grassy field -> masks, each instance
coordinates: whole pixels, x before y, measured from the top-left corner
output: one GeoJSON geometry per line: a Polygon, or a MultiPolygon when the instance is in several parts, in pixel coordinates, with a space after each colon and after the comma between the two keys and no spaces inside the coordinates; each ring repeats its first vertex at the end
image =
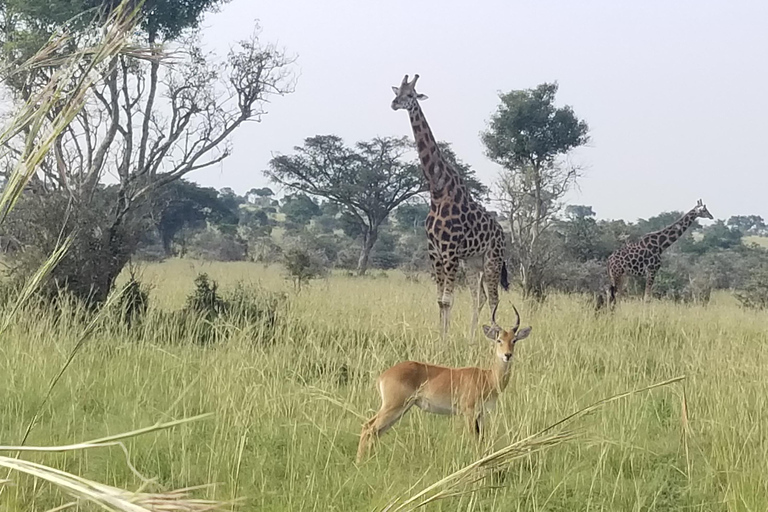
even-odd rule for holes
{"type": "MultiPolygon", "coordinates": [[[[163,489],[217,483],[198,495],[216,499],[247,498],[239,510],[381,510],[397,496],[416,492],[492,450],[519,440],[602,398],[685,374],[685,381],[613,402],[562,427],[579,433],[578,438],[516,461],[484,482],[490,488],[430,504],[426,510],[540,511],[768,511],[768,334],[765,313],[744,312],[724,294],[707,307],[627,302],[613,315],[595,315],[587,301],[556,296],[537,309],[514,294],[503,294],[498,317],[507,324],[513,321],[510,304],[515,303],[534,333],[517,348],[509,387],[489,417],[487,442],[478,447],[459,418],[436,417],[415,409],[379,441],[372,457],[359,466],[353,463],[361,422],[379,406],[374,377],[393,363],[409,358],[450,365],[487,365],[491,356],[490,342],[481,337],[468,341],[469,294],[462,290],[457,297],[451,338],[440,343],[432,283],[406,281],[400,274],[364,279],[339,276],[316,282],[296,295],[279,271],[254,264],[172,261],[143,268],[142,281],[152,284],[152,308],[145,322],[133,330],[107,323],[89,340],[56,388],[28,442],[39,445],[72,443],[205,412],[215,412],[214,418],[137,438],[126,444],[136,469],[163,489]],[[259,326],[230,329],[228,339],[204,347],[161,326],[165,312],[181,308],[198,272],[207,272],[226,291],[242,280],[248,287],[285,291],[289,297],[280,310],[273,342],[264,342],[259,326]]],[[[85,324],[81,321],[29,307],[0,339],[0,445],[18,443],[52,376],[58,372],[85,324]]],[[[142,482],[130,472],[119,447],[30,458],[110,484],[136,489],[142,482]]],[[[0,496],[2,512],[45,510],[69,501],[48,486],[27,478],[15,478],[0,496]]]]}

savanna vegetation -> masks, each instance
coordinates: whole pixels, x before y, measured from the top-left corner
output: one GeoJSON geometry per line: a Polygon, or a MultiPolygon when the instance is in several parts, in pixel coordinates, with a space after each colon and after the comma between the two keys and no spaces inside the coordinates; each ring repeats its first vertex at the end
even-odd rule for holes
{"type": "Polygon", "coordinates": [[[412,412],[379,442],[372,458],[353,463],[361,424],[379,406],[374,377],[389,365],[409,358],[454,366],[487,365],[492,353],[488,340],[469,342],[469,293],[460,286],[451,335],[441,343],[426,251],[424,185],[410,140],[392,136],[362,142],[309,133],[288,155],[276,155],[263,172],[275,186],[240,192],[199,187],[193,172],[227,159],[231,134],[246,121],[261,121],[265,102],[295,88],[293,57],[255,35],[221,58],[201,52],[197,30],[201,17],[227,3],[219,0],[122,2],[0,1],[2,72],[8,124],[0,136],[2,151],[0,335],[0,509],[11,512],[35,510],[411,510],[422,503],[429,510],[764,510],[768,508],[765,358],[768,258],[765,221],[757,215],[736,215],[691,229],[665,255],[651,304],[629,299],[614,314],[594,309],[594,301],[606,288],[605,258],[620,245],[674,222],[688,206],[635,221],[599,219],[591,206],[563,204],[582,172],[567,157],[589,139],[589,127],[570,106],[556,106],[557,83],[504,93],[482,137],[489,158],[504,168],[491,188],[442,141],[439,146],[477,200],[491,204],[508,234],[514,291],[502,297],[498,320],[511,324],[514,303],[534,333],[516,350],[510,385],[487,420],[487,438],[479,445],[459,421],[412,412]]]}
{"type": "MultiPolygon", "coordinates": [[[[481,491],[437,502],[426,510],[761,510],[765,508],[768,437],[763,424],[768,389],[762,373],[767,356],[763,313],[744,309],[728,294],[715,293],[709,305],[625,302],[614,315],[594,315],[589,302],[556,293],[540,306],[524,305],[517,291],[503,299],[498,319],[505,324],[515,321],[509,305],[515,303],[534,332],[516,350],[510,385],[489,417],[487,443],[478,447],[462,421],[412,411],[377,444],[374,455],[359,466],[353,464],[360,425],[379,405],[373,379],[384,367],[408,358],[456,366],[489,364],[492,344],[483,338],[467,343],[470,296],[465,289],[457,295],[456,328],[444,345],[435,327],[432,287],[394,272],[364,279],[335,274],[296,293],[279,268],[252,263],[199,263],[179,259],[145,266],[140,278],[153,286],[147,314],[129,328],[117,312],[104,319],[55,389],[28,440],[31,445],[65,444],[151,425],[155,422],[213,412],[212,418],[125,442],[133,464],[143,476],[156,478],[149,489],[170,489],[216,482],[216,486],[198,492],[199,496],[223,501],[244,496],[243,510],[380,510],[399,496],[410,496],[493,450],[521,440],[600,399],[681,376],[686,380],[608,403],[549,432],[573,432],[577,437],[524,456],[487,474],[481,491]],[[203,271],[210,279],[200,294],[193,281],[203,271]],[[191,304],[203,304],[200,314],[182,313],[191,304]],[[213,280],[220,301],[210,298],[213,280]]],[[[30,304],[2,337],[0,416],[0,439],[17,440],[45,393],[45,384],[60,368],[85,326],[82,312],[68,305],[64,315],[30,304]]],[[[136,488],[143,483],[126,468],[123,450],[114,447],[71,453],[28,457],[117,487],[136,488]]],[[[69,500],[60,493],[22,477],[0,495],[3,511],[46,510],[69,500]]],[[[448,492],[464,492],[473,486],[447,487],[448,492]]]]}

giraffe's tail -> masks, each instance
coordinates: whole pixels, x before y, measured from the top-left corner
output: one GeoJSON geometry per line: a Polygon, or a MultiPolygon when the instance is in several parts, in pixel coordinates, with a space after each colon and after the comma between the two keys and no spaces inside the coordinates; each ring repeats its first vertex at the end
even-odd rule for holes
{"type": "Polygon", "coordinates": [[[509,289],[509,284],[507,266],[506,262],[503,262],[502,264],[500,280],[500,284],[503,290],[508,291],[509,289]]]}

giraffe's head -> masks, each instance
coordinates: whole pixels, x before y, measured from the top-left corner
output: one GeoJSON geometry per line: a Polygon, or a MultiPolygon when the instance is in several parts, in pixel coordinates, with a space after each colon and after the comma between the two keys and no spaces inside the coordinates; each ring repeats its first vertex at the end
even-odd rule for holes
{"type": "Polygon", "coordinates": [[[426,95],[416,93],[415,86],[420,75],[416,74],[411,82],[408,81],[408,75],[405,75],[401,84],[400,87],[392,86],[392,89],[396,96],[391,105],[393,110],[405,109],[409,110],[415,106],[418,100],[428,99],[426,95]]]}
{"type": "Polygon", "coordinates": [[[713,219],[713,217],[706,207],[703,203],[701,199],[699,199],[696,206],[694,210],[697,217],[702,218],[713,219]]]}

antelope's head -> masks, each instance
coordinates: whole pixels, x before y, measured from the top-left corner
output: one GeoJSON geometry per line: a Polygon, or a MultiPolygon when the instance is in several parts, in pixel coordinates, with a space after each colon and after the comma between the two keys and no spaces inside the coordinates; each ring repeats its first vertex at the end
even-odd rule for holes
{"type": "Polygon", "coordinates": [[[493,308],[492,317],[492,326],[484,325],[483,329],[485,336],[491,340],[496,342],[496,356],[504,363],[511,361],[513,354],[516,342],[525,338],[531,333],[531,326],[520,329],[520,316],[516,308],[513,306],[516,316],[516,324],[508,330],[504,329],[496,323],[496,314],[497,306],[493,308]]]}

